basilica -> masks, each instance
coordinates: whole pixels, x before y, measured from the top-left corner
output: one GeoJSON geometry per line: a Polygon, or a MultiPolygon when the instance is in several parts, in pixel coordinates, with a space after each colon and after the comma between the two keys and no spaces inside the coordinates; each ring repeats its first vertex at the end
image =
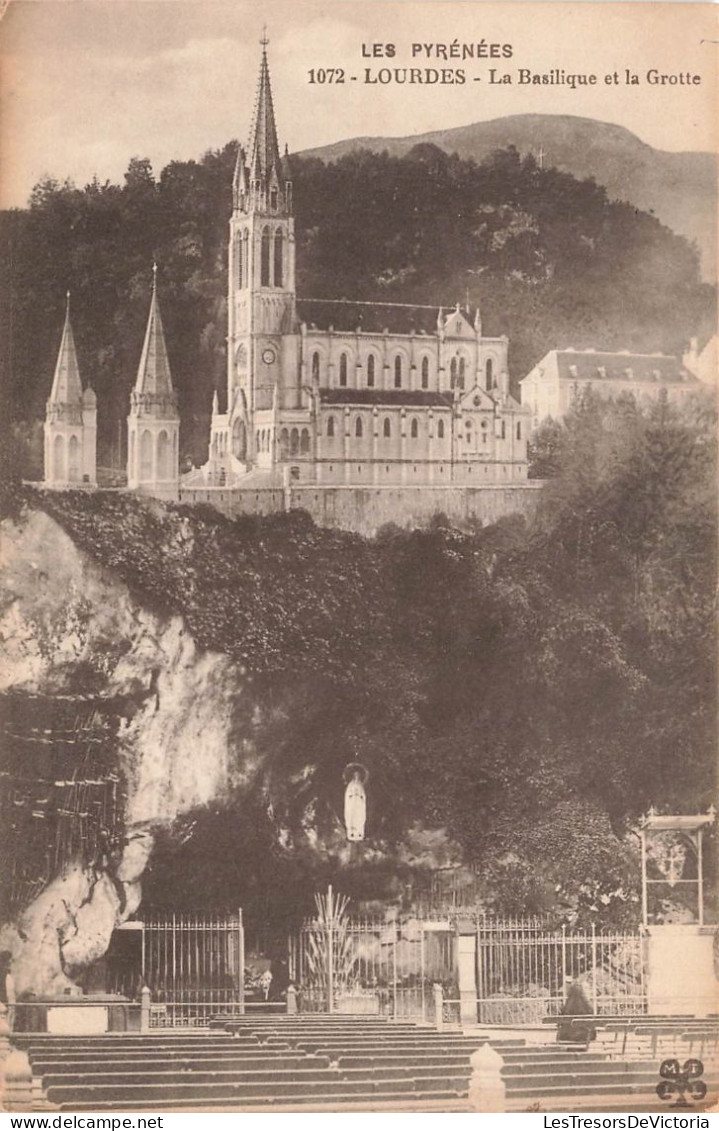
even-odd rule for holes
{"type": "MultiPolygon", "coordinates": [[[[419,510],[446,509],[446,493],[487,488],[526,488],[530,412],[509,393],[506,337],[485,337],[479,310],[433,308],[396,304],[297,299],[295,288],[295,244],[291,164],[278,145],[266,45],[263,40],[257,95],[247,149],[239,148],[234,173],[228,259],[227,389],[214,395],[208,456],[204,465],[180,475],[178,451],[179,418],[155,285],[128,418],[127,488],[185,502],[209,502],[230,513],[286,509],[290,492],[300,492],[294,504],[327,511],[328,493],[343,488],[393,489],[380,508],[385,518],[399,517],[412,489],[427,489],[419,510]]],[[[69,459],[70,444],[83,451],[94,443],[94,425],[82,425],[83,413],[92,414],[78,375],[68,313],[57,371],[72,372],[73,381],[55,379],[46,417],[46,483],[57,486],[88,478],[89,457],[69,459]],[[66,425],[70,416],[75,423],[74,442],[66,425]]],[[[513,509],[504,499],[499,510],[513,509]]]]}

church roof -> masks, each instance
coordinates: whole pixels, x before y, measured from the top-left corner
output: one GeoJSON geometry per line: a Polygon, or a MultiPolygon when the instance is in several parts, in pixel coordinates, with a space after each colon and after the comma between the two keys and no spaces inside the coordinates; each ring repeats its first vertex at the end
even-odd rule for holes
{"type": "Polygon", "coordinates": [[[330,388],[320,388],[320,399],[323,404],[340,406],[361,405],[369,406],[452,407],[454,399],[453,393],[423,390],[397,390],[330,388]]]}
{"type": "Polygon", "coordinates": [[[337,333],[354,333],[358,330],[362,333],[378,335],[386,331],[391,334],[407,335],[412,333],[436,337],[437,329],[437,308],[412,307],[344,302],[340,303],[321,300],[301,300],[297,300],[297,312],[300,321],[305,323],[310,331],[314,329],[326,331],[331,327],[337,333]]]}
{"type": "Polygon", "coordinates": [[[154,397],[172,397],[173,389],[164,333],[157,294],[156,281],[156,265],[153,265],[153,281],[152,296],[148,322],[134,389],[136,393],[154,397]]]}
{"type": "Polygon", "coordinates": [[[266,49],[266,39],[263,39],[259,80],[253,119],[248,146],[247,162],[251,177],[265,180],[274,169],[280,168],[280,160],[266,49]]]}
{"type": "Polygon", "coordinates": [[[51,402],[57,404],[79,404],[82,400],[83,393],[70,317],[70,296],[68,291],[64,326],[54,374],[50,398],[51,402]]]}

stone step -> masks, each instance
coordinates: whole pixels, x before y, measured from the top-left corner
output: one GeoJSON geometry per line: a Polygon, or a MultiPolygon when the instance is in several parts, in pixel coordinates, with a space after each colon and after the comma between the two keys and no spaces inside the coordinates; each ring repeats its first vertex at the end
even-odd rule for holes
{"type": "Polygon", "coordinates": [[[151,1101],[140,1103],[129,1102],[123,1106],[99,1103],[93,1104],[82,1103],[63,1105],[60,1110],[76,1112],[89,1111],[142,1111],[202,1113],[207,1110],[233,1112],[263,1112],[269,1109],[273,1112],[290,1112],[307,1110],[308,1105],[312,1104],[312,1112],[325,1111],[331,1112],[338,1111],[354,1112],[390,1110],[423,1112],[428,1109],[435,1112],[468,1111],[467,1100],[455,1091],[441,1089],[423,1090],[411,1094],[378,1089],[371,1097],[338,1093],[295,1098],[291,1101],[277,1101],[268,1096],[248,1097],[240,1103],[233,1104],[222,1098],[204,1099],[200,1104],[192,1100],[171,1102],[151,1101]]]}
{"type": "Polygon", "coordinates": [[[90,1063],[87,1058],[61,1060],[31,1059],[32,1071],[37,1075],[94,1072],[98,1071],[128,1074],[145,1071],[201,1071],[216,1066],[225,1071],[234,1070],[248,1071],[269,1068],[274,1070],[289,1069],[303,1066],[329,1068],[331,1061],[325,1057],[300,1056],[290,1057],[280,1055],[273,1057],[183,1058],[179,1059],[157,1058],[148,1058],[133,1060],[125,1060],[93,1058],[90,1063]]]}
{"type": "MultiPolygon", "coordinates": [[[[300,1084],[295,1082],[279,1083],[273,1081],[271,1094],[265,1094],[253,1080],[243,1083],[211,1083],[199,1084],[192,1081],[169,1084],[139,1084],[127,1083],[93,1087],[89,1084],[72,1087],[60,1086],[48,1088],[48,1100],[67,1108],[70,1103],[75,1111],[82,1104],[89,1104],[95,1111],[111,1103],[125,1110],[128,1104],[142,1104],[158,1101],[168,1104],[184,1099],[203,1101],[210,1099],[231,1103],[234,1099],[271,1104],[275,1099],[290,1098],[294,1101],[300,1099],[308,1101],[317,1096],[339,1094],[371,1097],[378,1089],[371,1081],[334,1078],[300,1084]]],[[[429,1090],[460,1094],[467,1089],[467,1077],[463,1075],[454,1077],[422,1077],[422,1085],[429,1090]]],[[[383,1090],[395,1094],[419,1091],[416,1077],[383,1080],[383,1090]]]]}

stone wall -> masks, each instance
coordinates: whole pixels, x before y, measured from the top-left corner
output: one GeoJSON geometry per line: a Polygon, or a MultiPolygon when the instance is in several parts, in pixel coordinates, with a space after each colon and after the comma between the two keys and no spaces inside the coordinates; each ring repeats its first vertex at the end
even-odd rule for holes
{"type": "Polygon", "coordinates": [[[371,537],[387,522],[406,528],[424,527],[439,512],[459,526],[478,521],[487,525],[511,514],[530,515],[536,507],[542,485],[540,480],[513,485],[501,484],[476,487],[410,486],[323,486],[295,483],[286,492],[280,489],[183,488],[180,495],[183,503],[212,505],[230,518],[244,514],[267,514],[289,509],[305,509],[319,526],[345,529],[371,537]]]}

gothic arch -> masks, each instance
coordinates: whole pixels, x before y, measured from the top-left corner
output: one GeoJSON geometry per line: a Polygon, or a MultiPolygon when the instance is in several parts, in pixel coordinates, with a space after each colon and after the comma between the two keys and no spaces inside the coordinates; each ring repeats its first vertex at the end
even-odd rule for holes
{"type": "Polygon", "coordinates": [[[344,352],[340,355],[339,374],[339,382],[340,386],[345,387],[347,386],[348,371],[348,357],[346,352],[344,352]]]}
{"type": "Polygon", "coordinates": [[[64,438],[61,434],[57,434],[54,439],[53,443],[52,460],[52,472],[54,481],[63,481],[65,478],[65,445],[64,438]]]}
{"type": "Polygon", "coordinates": [[[284,259],[283,240],[283,233],[281,229],[278,229],[275,234],[274,247],[274,287],[283,287],[283,263],[284,259]]]}
{"type": "Polygon", "coordinates": [[[355,422],[355,436],[358,438],[362,438],[363,434],[363,424],[361,416],[357,416],[355,422]]]}
{"type": "Polygon", "coordinates": [[[310,451],[310,435],[308,429],[302,429],[300,437],[300,454],[307,455],[310,451]]]}
{"type": "Polygon", "coordinates": [[[164,428],[159,434],[157,440],[157,478],[160,480],[166,480],[172,478],[171,455],[171,447],[169,437],[164,428]]]}
{"type": "Polygon", "coordinates": [[[297,456],[299,449],[299,432],[297,428],[292,428],[290,434],[290,456],[297,456]]]}
{"type": "Polygon", "coordinates": [[[265,287],[270,287],[270,247],[271,235],[269,227],[265,227],[262,232],[261,243],[260,286],[265,287]]]}
{"type": "Polygon", "coordinates": [[[140,436],[139,463],[139,473],[138,477],[140,481],[145,482],[151,481],[153,476],[153,467],[152,463],[153,455],[153,451],[152,436],[149,430],[145,429],[140,436]]]}
{"type": "Polygon", "coordinates": [[[422,357],[421,366],[421,388],[424,390],[429,388],[429,359],[426,355],[422,357]]]}
{"type": "Polygon", "coordinates": [[[245,461],[247,457],[247,434],[245,425],[243,420],[238,417],[234,423],[232,433],[232,453],[239,461],[245,461]]]}
{"type": "Polygon", "coordinates": [[[376,360],[374,354],[369,354],[367,361],[367,387],[374,387],[375,383],[376,360]]]}
{"type": "Polygon", "coordinates": [[[335,418],[332,416],[330,416],[327,421],[327,437],[332,439],[335,435],[335,418]]]}

